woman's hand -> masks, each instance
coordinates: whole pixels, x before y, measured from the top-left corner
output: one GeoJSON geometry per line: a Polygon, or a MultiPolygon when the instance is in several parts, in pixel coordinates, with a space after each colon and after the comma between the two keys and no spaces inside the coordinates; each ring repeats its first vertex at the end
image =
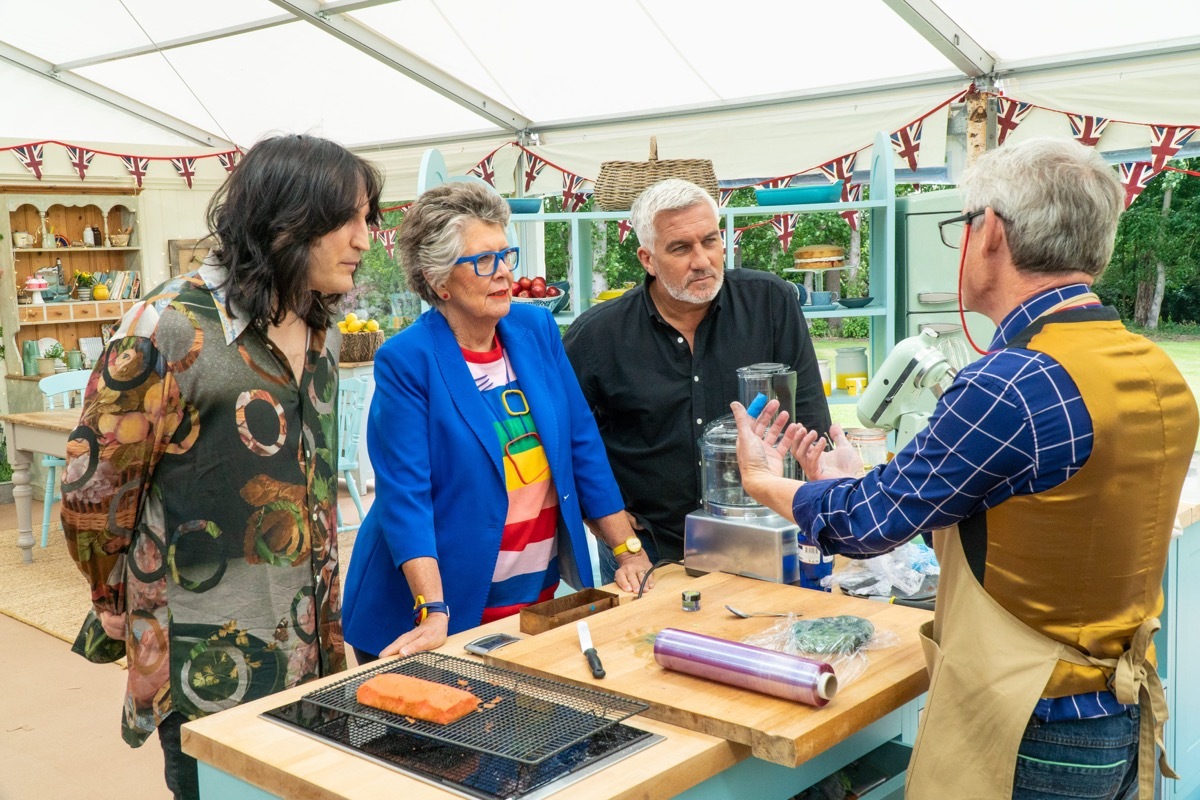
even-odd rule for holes
{"type": "Polygon", "coordinates": [[[799,425],[799,434],[792,444],[792,453],[808,480],[815,480],[845,478],[857,478],[862,476],[864,465],[858,452],[849,442],[840,424],[833,424],[828,431],[834,444],[834,449],[828,453],[826,440],[815,431],[810,431],[799,425]]]}
{"type": "Polygon", "coordinates": [[[117,614],[106,611],[99,611],[97,616],[107,636],[118,641],[124,641],[126,637],[125,627],[126,619],[125,614],[117,614]]]}
{"type": "MultiPolygon", "coordinates": [[[[644,550],[636,554],[624,554],[618,558],[618,565],[615,575],[615,582],[623,591],[637,593],[643,579],[651,569],[652,565],[644,550]]],[[[654,577],[652,573],[646,581],[645,590],[650,590],[654,585],[654,577]]]]}
{"type": "Polygon", "coordinates": [[[399,637],[379,654],[381,658],[398,655],[404,657],[415,653],[434,649],[444,644],[448,636],[448,615],[441,613],[429,613],[424,620],[415,628],[407,632],[399,637]]]}

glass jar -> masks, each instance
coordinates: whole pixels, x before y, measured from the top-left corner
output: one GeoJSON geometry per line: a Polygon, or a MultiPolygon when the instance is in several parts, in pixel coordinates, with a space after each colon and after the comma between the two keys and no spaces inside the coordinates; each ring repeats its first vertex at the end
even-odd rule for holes
{"type": "Polygon", "coordinates": [[[876,428],[852,428],[845,431],[847,439],[858,453],[864,464],[864,469],[868,471],[875,466],[887,463],[888,457],[886,431],[876,428]]]}
{"type": "Polygon", "coordinates": [[[837,354],[835,359],[836,375],[836,387],[844,390],[849,388],[850,381],[856,378],[867,379],[867,360],[865,347],[843,347],[836,350],[837,354]]]}
{"type": "Polygon", "coordinates": [[[716,516],[734,516],[753,515],[762,507],[743,490],[736,454],[737,428],[731,414],[712,422],[705,430],[699,441],[702,462],[703,504],[706,511],[716,516]]]}

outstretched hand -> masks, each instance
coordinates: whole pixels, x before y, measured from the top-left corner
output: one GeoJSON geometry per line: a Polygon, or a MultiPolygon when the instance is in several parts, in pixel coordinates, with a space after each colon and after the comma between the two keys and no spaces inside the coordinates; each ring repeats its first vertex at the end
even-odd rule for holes
{"type": "Polygon", "coordinates": [[[797,431],[803,429],[798,424],[787,425],[788,413],[782,410],[768,428],[768,422],[779,408],[779,400],[770,400],[756,419],[752,419],[741,404],[735,401],[731,405],[738,431],[736,452],[743,485],[757,476],[782,476],[784,459],[790,448],[797,431]]]}
{"type": "Polygon", "coordinates": [[[862,476],[864,466],[858,451],[850,444],[840,424],[833,424],[829,430],[830,437],[834,445],[834,449],[827,452],[827,441],[814,430],[807,430],[801,425],[793,441],[791,452],[802,469],[807,480],[815,480],[841,478],[845,477],[856,478],[862,476]]]}

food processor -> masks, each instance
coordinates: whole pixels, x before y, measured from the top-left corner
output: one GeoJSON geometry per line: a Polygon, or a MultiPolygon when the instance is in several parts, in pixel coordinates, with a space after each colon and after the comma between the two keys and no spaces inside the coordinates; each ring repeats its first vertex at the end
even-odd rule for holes
{"type": "MultiPolygon", "coordinates": [[[[797,526],[754,500],[743,490],[736,454],[737,430],[733,415],[726,415],[708,424],[698,442],[702,468],[702,507],[686,516],[684,538],[684,566],[689,575],[695,576],[718,571],[775,582],[819,588],[820,554],[815,554],[817,570],[802,568],[797,526]]],[[[786,364],[756,364],[738,369],[739,401],[747,408],[759,393],[780,401],[780,410],[786,410],[794,419],[796,375],[786,364]]],[[[790,475],[795,467],[789,456],[787,467],[790,475]]]]}

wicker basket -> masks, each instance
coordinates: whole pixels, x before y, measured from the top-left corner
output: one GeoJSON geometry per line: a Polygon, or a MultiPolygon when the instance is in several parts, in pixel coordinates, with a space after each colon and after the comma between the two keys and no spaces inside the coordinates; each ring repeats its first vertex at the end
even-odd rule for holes
{"type": "Polygon", "coordinates": [[[651,136],[649,160],[645,162],[613,161],[602,162],[595,184],[595,199],[600,208],[608,211],[629,210],[641,191],[666,178],[678,178],[690,181],[702,187],[715,199],[719,198],[718,185],[713,166],[711,161],[700,159],[658,160],[656,138],[651,136]]]}
{"type": "Polygon", "coordinates": [[[363,331],[355,333],[343,333],[342,338],[342,345],[340,355],[340,363],[352,363],[373,361],[375,353],[384,341],[384,331],[375,331],[371,332],[363,331]]]}

